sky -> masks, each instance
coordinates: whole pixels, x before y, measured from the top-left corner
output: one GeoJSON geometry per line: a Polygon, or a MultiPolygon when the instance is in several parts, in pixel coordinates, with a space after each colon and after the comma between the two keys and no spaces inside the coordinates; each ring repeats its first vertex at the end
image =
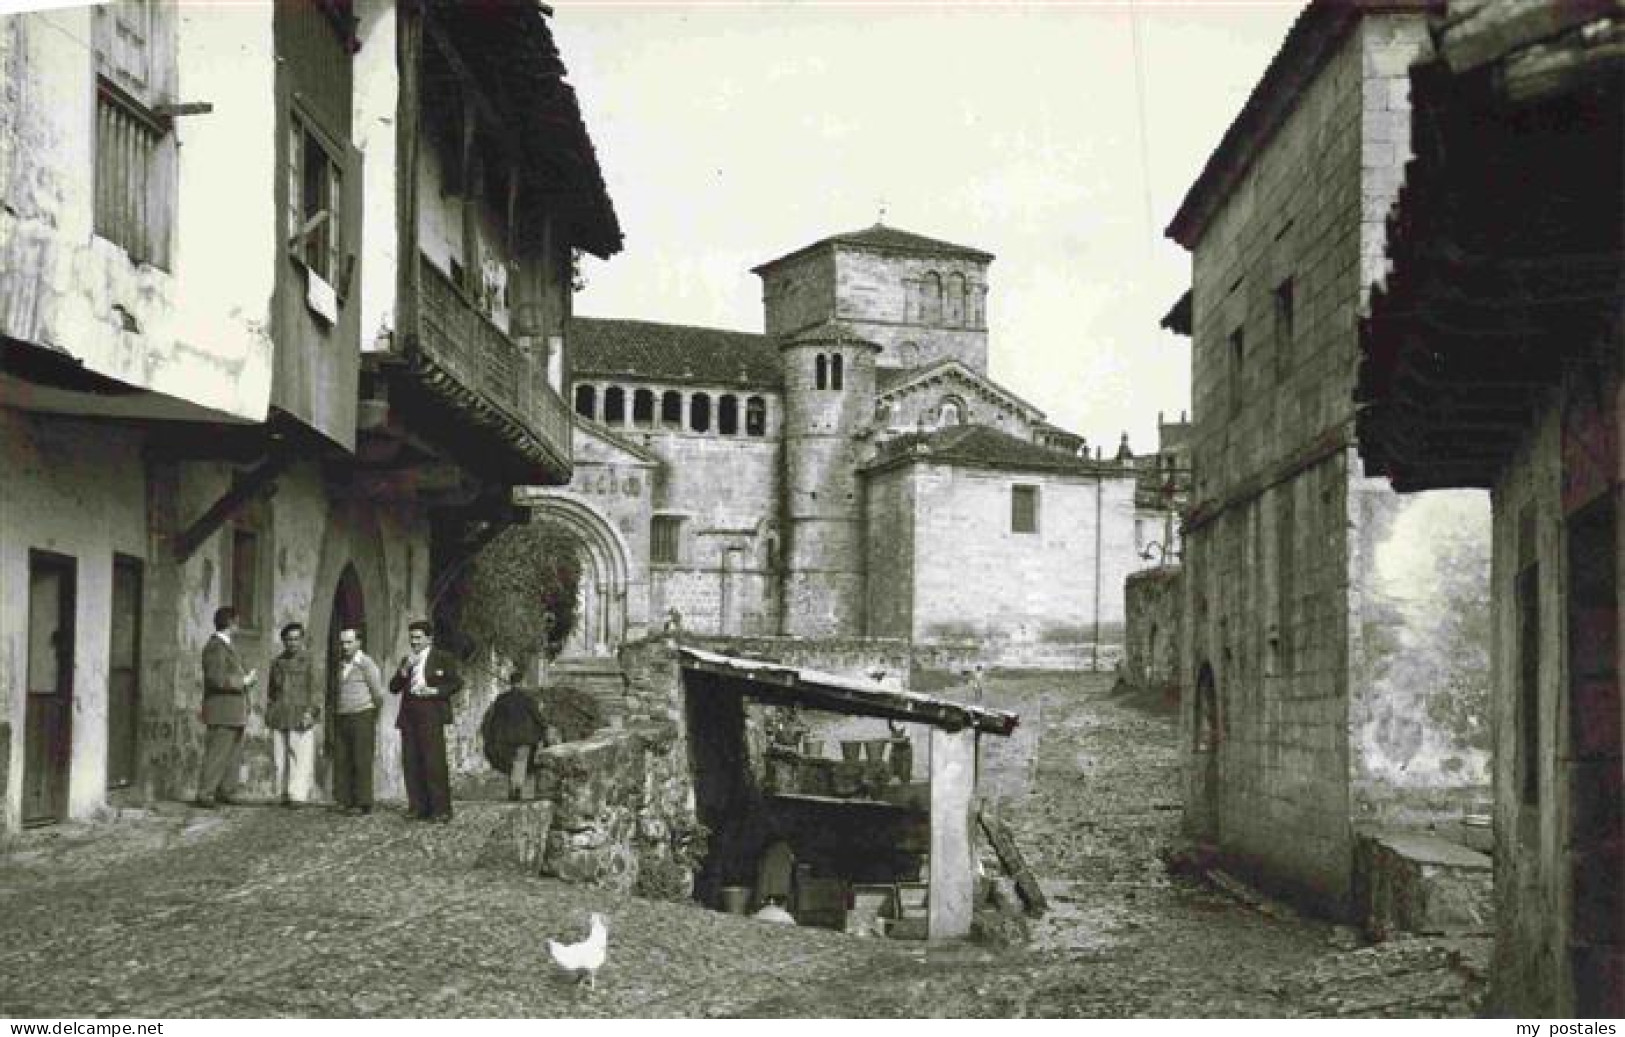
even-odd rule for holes
{"type": "Polygon", "coordinates": [[[625,250],[606,263],[588,258],[577,314],[762,331],[760,281],[749,269],[814,241],[877,223],[993,252],[987,305],[991,376],[1047,413],[1048,419],[1114,451],[1124,431],[1138,453],[1153,449],[1158,411],[1172,419],[1189,406],[1189,344],[1157,324],[1189,285],[1189,255],[1162,231],[1304,5],[1296,0],[1058,3],[649,2],[645,0],[554,0],[553,30],[579,96],[625,236],[625,250]]]}

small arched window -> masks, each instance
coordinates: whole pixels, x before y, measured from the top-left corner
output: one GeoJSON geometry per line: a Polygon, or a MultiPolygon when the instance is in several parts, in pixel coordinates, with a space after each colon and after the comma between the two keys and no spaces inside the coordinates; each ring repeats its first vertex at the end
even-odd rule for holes
{"type": "Polygon", "coordinates": [[[606,424],[619,425],[625,423],[625,390],[617,386],[611,386],[604,391],[603,420],[606,424]]]}
{"type": "Polygon", "coordinates": [[[725,394],[718,399],[718,432],[723,435],[738,435],[738,404],[737,397],[731,394],[725,394]]]}
{"type": "Polygon", "coordinates": [[[577,385],[575,392],[575,409],[578,414],[589,419],[596,419],[597,394],[596,387],[589,384],[577,385]]]}
{"type": "Polygon", "coordinates": [[[815,386],[819,391],[828,388],[828,362],[826,356],[820,353],[815,356],[815,386]]]}
{"type": "Polygon", "coordinates": [[[681,429],[683,421],[683,405],[682,394],[675,390],[667,390],[662,394],[661,403],[661,426],[681,429]]]}
{"type": "Polygon", "coordinates": [[[654,403],[655,399],[653,391],[645,388],[640,388],[634,391],[633,401],[632,420],[635,427],[642,428],[651,428],[654,423],[654,403]]]}
{"type": "Polygon", "coordinates": [[[757,437],[766,436],[766,402],[761,396],[753,396],[747,399],[745,425],[747,435],[757,437]]]}
{"type": "Polygon", "coordinates": [[[939,406],[937,425],[946,427],[963,424],[965,419],[965,404],[956,397],[948,397],[943,399],[939,406]]]}
{"type": "Polygon", "coordinates": [[[843,356],[837,353],[832,355],[830,359],[830,388],[834,390],[843,390],[843,356]]]}
{"type": "Polygon", "coordinates": [[[690,429],[695,432],[706,432],[710,430],[711,422],[711,400],[707,393],[694,393],[691,399],[690,414],[690,429]]]}

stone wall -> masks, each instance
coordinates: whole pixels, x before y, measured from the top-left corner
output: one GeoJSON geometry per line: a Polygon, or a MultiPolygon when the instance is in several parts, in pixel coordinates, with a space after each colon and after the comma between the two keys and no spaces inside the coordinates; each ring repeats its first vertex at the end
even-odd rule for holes
{"type": "Polygon", "coordinates": [[[1568,988],[1565,851],[1570,794],[1560,761],[1568,679],[1565,605],[1560,589],[1567,562],[1562,503],[1562,404],[1555,392],[1541,398],[1530,431],[1495,485],[1493,606],[1494,648],[1493,726],[1494,808],[1497,939],[1492,988],[1497,1013],[1530,1017],[1568,1015],[1563,999],[1568,988]],[[1518,578],[1532,571],[1538,591],[1533,606],[1536,642],[1525,644],[1518,578]],[[1520,679],[1528,652],[1532,652],[1535,731],[1531,732],[1520,679]],[[1524,792],[1528,766],[1534,767],[1529,795],[1524,792]]]}
{"type": "Polygon", "coordinates": [[[946,357],[956,358],[978,373],[987,373],[988,342],[985,319],[980,318],[986,306],[986,262],[966,257],[896,254],[839,246],[836,251],[837,318],[851,325],[858,334],[882,347],[879,364],[897,367],[923,366],[946,357]],[[933,273],[942,281],[945,297],[948,280],[956,276],[965,282],[964,303],[957,314],[946,297],[940,318],[932,320],[919,311],[918,289],[910,291],[908,282],[918,283],[933,273]]]}
{"type": "Polygon", "coordinates": [[[141,435],[108,436],[104,427],[70,419],[37,416],[0,407],[0,470],[4,470],[4,491],[0,493],[0,719],[8,726],[8,758],[0,810],[0,832],[20,827],[26,750],[28,685],[50,682],[49,671],[39,671],[30,682],[30,635],[36,638],[37,650],[50,643],[54,617],[31,617],[30,551],[44,551],[71,559],[75,567],[71,692],[71,759],[68,776],[67,810],[70,817],[87,817],[105,802],[107,783],[111,587],[115,552],[141,561],[147,558],[141,435]]]}
{"type": "Polygon", "coordinates": [[[705,854],[706,836],[697,818],[681,676],[674,641],[651,639],[623,646],[621,654],[626,680],[625,725],[600,731],[589,738],[550,747],[538,753],[536,771],[537,802],[526,805],[495,831],[486,852],[487,861],[561,879],[661,899],[682,900],[692,896],[695,870],[705,854]]]}
{"type": "Polygon", "coordinates": [[[1198,838],[1215,840],[1237,870],[1312,907],[1340,915],[1351,907],[1351,671],[1360,659],[1358,620],[1366,581],[1358,548],[1365,494],[1391,492],[1366,485],[1348,442],[1358,314],[1365,287],[1383,274],[1384,221],[1408,156],[1408,65],[1428,44],[1420,15],[1369,15],[1338,42],[1310,82],[1293,93],[1293,108],[1216,211],[1193,248],[1194,501],[1186,539],[1187,647],[1181,654],[1182,684],[1191,688],[1204,665],[1216,675],[1216,741],[1211,751],[1195,750],[1196,699],[1182,712],[1189,755],[1187,817],[1198,838]]]}
{"type": "MultiPolygon", "coordinates": [[[[212,630],[212,611],[227,600],[232,584],[232,535],[238,527],[255,532],[259,541],[257,617],[240,631],[235,645],[246,666],[259,670],[260,681],[253,690],[241,762],[242,793],[251,799],[270,795],[272,774],[268,732],[263,722],[270,659],[281,650],[277,631],[288,622],[304,623],[317,682],[324,680],[329,662],[334,595],[346,569],[353,570],[364,606],[363,645],[388,676],[406,651],[406,621],[425,614],[429,556],[427,520],[410,505],[331,498],[318,464],[299,464],[281,477],[273,498],[248,508],[217,531],[181,566],[171,560],[173,537],[224,493],[233,470],[223,465],[154,463],[149,471],[153,551],[149,572],[147,624],[144,633],[142,794],[166,798],[191,798],[195,793],[202,733],[200,652],[212,630]]],[[[403,797],[399,744],[393,725],[399,701],[387,694],[379,722],[374,788],[381,799],[403,797]]],[[[448,732],[448,752],[454,767],[465,767],[478,757],[473,743],[482,711],[478,674],[471,674],[471,688],[456,704],[455,724],[448,732]]],[[[318,757],[318,785],[326,787],[325,761],[318,757]]]]}
{"type": "Polygon", "coordinates": [[[1175,565],[1146,570],[1130,575],[1125,584],[1125,607],[1127,618],[1122,675],[1127,682],[1138,688],[1168,688],[1176,699],[1180,695],[1178,657],[1182,637],[1184,594],[1181,568],[1175,565]]]}
{"type": "Polygon", "coordinates": [[[782,490],[781,445],[775,431],[771,438],[751,439],[665,431],[643,434],[641,443],[664,462],[657,476],[652,513],[682,518],[678,562],[652,566],[650,574],[651,622],[658,625],[672,608],[681,613],[685,629],[710,632],[776,632],[778,622],[777,575],[781,545],[779,503],[782,490]]]}
{"type": "Polygon", "coordinates": [[[1063,664],[1079,660],[1078,645],[1121,643],[1124,623],[1123,583],[1133,567],[1133,479],[996,471],[919,463],[910,465],[912,513],[889,518],[870,511],[870,528],[895,529],[906,523],[912,526],[914,582],[889,592],[911,594],[912,636],[920,640],[978,639],[993,652],[1008,652],[1012,657],[1063,664]],[[1015,485],[1038,487],[1038,529],[1034,534],[1011,531],[1011,493],[1015,485]]]}
{"type": "MultiPolygon", "coordinates": [[[[276,265],[243,243],[275,241],[275,102],[270,7],[229,19],[201,18],[182,8],[173,11],[175,61],[186,70],[185,94],[208,98],[232,119],[180,119],[155,159],[158,178],[182,185],[215,183],[219,170],[233,169],[232,190],[197,191],[156,203],[155,229],[169,234],[170,254],[159,263],[133,263],[124,248],[95,233],[94,177],[96,69],[86,43],[94,38],[92,5],[10,15],[0,27],[0,95],[7,98],[0,133],[0,335],[67,351],[86,369],[162,395],[140,400],[133,410],[150,407],[173,416],[205,417],[182,400],[248,421],[263,420],[270,395],[273,347],[265,320],[276,265]],[[231,63],[217,60],[225,49],[236,55],[231,63]],[[220,261],[250,255],[254,261],[220,261]]],[[[175,70],[153,62],[152,85],[174,84],[175,70]]],[[[169,49],[154,33],[153,47],[169,49]]]]}

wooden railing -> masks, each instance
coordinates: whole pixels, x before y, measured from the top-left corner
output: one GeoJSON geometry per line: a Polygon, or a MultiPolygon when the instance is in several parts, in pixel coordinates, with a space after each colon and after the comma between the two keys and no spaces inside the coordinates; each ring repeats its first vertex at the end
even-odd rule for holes
{"type": "Polygon", "coordinates": [[[567,403],[547,384],[545,354],[524,349],[481,312],[476,309],[452,280],[425,257],[420,256],[420,344],[431,360],[471,390],[478,393],[549,446],[560,458],[570,458],[572,422],[567,403]]]}

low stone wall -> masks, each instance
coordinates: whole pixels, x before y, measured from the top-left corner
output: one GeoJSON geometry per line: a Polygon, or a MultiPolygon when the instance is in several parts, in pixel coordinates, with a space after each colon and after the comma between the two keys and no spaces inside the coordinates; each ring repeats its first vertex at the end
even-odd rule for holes
{"type": "Polygon", "coordinates": [[[1432,934],[1489,933],[1494,927],[1493,867],[1489,856],[1427,833],[1387,829],[1361,831],[1356,841],[1354,885],[1356,909],[1368,936],[1379,941],[1397,933],[1432,934]]]}
{"type": "Polygon", "coordinates": [[[698,821],[682,716],[681,675],[672,643],[649,640],[624,647],[621,657],[626,679],[626,725],[602,730],[587,739],[556,745],[538,752],[535,773],[537,800],[515,809],[509,821],[494,830],[483,858],[485,864],[518,867],[527,872],[626,893],[679,901],[692,896],[694,871],[706,852],[705,832],[698,821]]]}
{"type": "Polygon", "coordinates": [[[1178,688],[1178,648],[1183,627],[1183,590],[1182,569],[1178,566],[1162,566],[1131,574],[1126,581],[1125,591],[1127,622],[1122,670],[1123,679],[1134,687],[1149,689],[1178,688]]]}

